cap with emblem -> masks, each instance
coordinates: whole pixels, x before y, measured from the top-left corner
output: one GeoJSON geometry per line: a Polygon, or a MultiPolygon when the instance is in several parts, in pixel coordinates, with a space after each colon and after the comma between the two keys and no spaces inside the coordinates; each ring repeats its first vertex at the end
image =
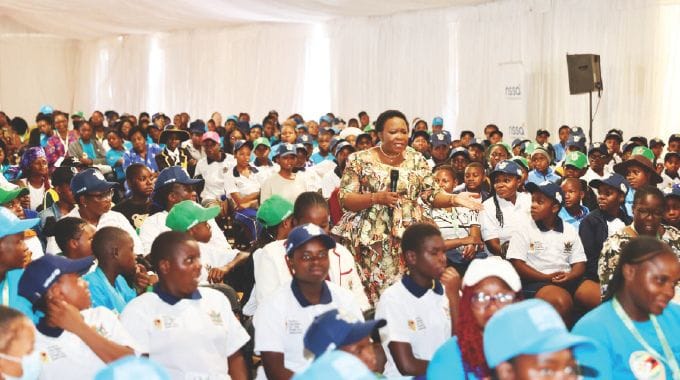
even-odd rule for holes
{"type": "Polygon", "coordinates": [[[256,214],[256,219],[266,228],[270,228],[278,225],[293,214],[293,204],[279,195],[273,195],[266,199],[260,206],[256,214]]]}
{"type": "Polygon", "coordinates": [[[448,134],[444,133],[435,133],[430,137],[431,143],[433,148],[440,146],[449,146],[451,142],[450,136],[448,134]]]}
{"type": "Polygon", "coordinates": [[[184,185],[194,185],[202,183],[204,181],[201,179],[194,179],[190,178],[188,174],[182,167],[178,166],[172,166],[162,170],[159,174],[156,180],[154,187],[154,193],[156,193],[162,188],[169,185],[176,183],[184,185]]]}
{"type": "Polygon", "coordinates": [[[545,181],[538,184],[532,182],[528,182],[525,186],[526,190],[530,193],[539,192],[554,200],[559,204],[561,204],[564,198],[564,194],[560,186],[555,183],[549,181],[545,181]]]}
{"type": "Polygon", "coordinates": [[[606,185],[612,187],[617,190],[622,192],[625,195],[628,191],[629,185],[625,178],[621,175],[617,173],[610,173],[602,179],[595,179],[591,180],[588,184],[591,188],[596,189],[602,185],[606,185]]]}
{"type": "Polygon", "coordinates": [[[289,256],[293,255],[294,251],[308,242],[316,238],[320,239],[327,249],[335,248],[336,244],[335,241],[320,227],[312,223],[308,223],[299,226],[293,229],[289,234],[285,243],[286,253],[289,256]]]}
{"type": "Polygon", "coordinates": [[[304,347],[318,357],[327,351],[358,342],[365,338],[370,336],[377,329],[386,325],[386,320],[382,319],[365,321],[353,320],[348,316],[340,312],[335,308],[317,316],[307,330],[304,337],[304,347]]]}
{"type": "Polygon", "coordinates": [[[587,158],[585,154],[579,151],[572,151],[567,154],[564,162],[564,166],[571,166],[576,168],[580,170],[585,168],[588,166],[588,162],[587,158]]]}
{"type": "Polygon", "coordinates": [[[511,160],[505,160],[496,164],[495,168],[490,174],[491,179],[493,183],[494,177],[500,174],[508,174],[516,176],[521,177],[523,173],[519,165],[515,162],[511,160]]]}
{"type": "Polygon", "coordinates": [[[51,286],[58,281],[61,276],[72,273],[85,274],[94,262],[94,257],[90,256],[82,259],[72,260],[62,256],[47,254],[33,261],[25,268],[18,285],[18,294],[35,304],[43,298],[51,286]]]}
{"type": "Polygon", "coordinates": [[[432,126],[443,126],[443,119],[440,117],[435,117],[432,122],[432,126]]]}
{"type": "Polygon", "coordinates": [[[93,168],[89,168],[75,175],[71,181],[71,190],[73,194],[77,196],[80,195],[93,192],[102,192],[118,186],[118,183],[114,182],[108,182],[100,171],[93,168]]]}

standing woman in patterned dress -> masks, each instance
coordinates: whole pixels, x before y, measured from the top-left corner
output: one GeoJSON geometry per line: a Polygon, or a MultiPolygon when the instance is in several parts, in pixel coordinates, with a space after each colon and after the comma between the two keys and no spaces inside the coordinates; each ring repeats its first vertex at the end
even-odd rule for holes
{"type": "Polygon", "coordinates": [[[408,146],[409,130],[407,119],[401,111],[389,110],[382,113],[376,121],[375,128],[381,142],[379,146],[354,153],[349,156],[341,182],[339,197],[346,214],[333,231],[352,252],[359,266],[361,278],[371,304],[375,303],[383,290],[405,273],[406,267],[399,249],[402,234],[409,225],[427,220],[422,206],[418,203],[419,199],[435,208],[459,206],[480,210],[482,205],[468,193],[448,194],[435,184],[431,170],[424,157],[408,146]],[[390,191],[391,171],[399,172],[395,193],[390,191]]]}

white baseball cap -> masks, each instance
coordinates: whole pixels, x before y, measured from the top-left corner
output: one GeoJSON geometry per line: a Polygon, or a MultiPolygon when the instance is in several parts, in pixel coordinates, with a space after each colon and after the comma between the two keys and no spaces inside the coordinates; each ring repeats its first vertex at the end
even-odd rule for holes
{"type": "Polygon", "coordinates": [[[488,258],[480,259],[474,259],[470,264],[463,278],[462,283],[463,286],[474,286],[481,281],[489,277],[497,277],[503,280],[513,291],[518,292],[521,288],[521,281],[516,271],[509,261],[503,259],[497,256],[489,256],[488,258]]]}

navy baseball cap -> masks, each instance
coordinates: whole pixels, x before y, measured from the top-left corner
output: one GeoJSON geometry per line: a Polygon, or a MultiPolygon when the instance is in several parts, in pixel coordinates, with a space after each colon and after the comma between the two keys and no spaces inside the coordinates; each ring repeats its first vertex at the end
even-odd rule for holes
{"type": "Polygon", "coordinates": [[[670,192],[667,192],[665,195],[666,198],[671,197],[675,197],[680,198],[680,184],[674,184],[671,188],[670,192]]]}
{"type": "Polygon", "coordinates": [[[672,142],[680,141],[680,133],[677,133],[673,134],[669,137],[668,142],[670,144],[672,142]]]}
{"type": "Polygon", "coordinates": [[[345,148],[349,148],[353,151],[352,152],[356,151],[356,148],[348,142],[344,140],[341,140],[341,141],[337,143],[333,152],[334,156],[338,157],[337,156],[340,151],[345,148]]]}
{"type": "Polygon", "coordinates": [[[239,150],[245,146],[250,148],[252,151],[253,147],[253,143],[251,141],[243,140],[237,140],[234,144],[233,148],[233,152],[234,154],[239,150]]]}
{"type": "Polygon", "coordinates": [[[47,254],[33,261],[25,268],[18,285],[18,294],[27,299],[34,305],[43,298],[49,289],[62,275],[74,273],[81,275],[87,273],[94,261],[94,256],[90,256],[85,258],[74,260],[58,255],[47,254]]]}
{"type": "Polygon", "coordinates": [[[305,133],[306,134],[302,134],[296,139],[296,143],[301,144],[313,145],[313,142],[311,137],[309,134],[305,133]]]}
{"type": "Polygon", "coordinates": [[[467,160],[470,160],[469,150],[463,147],[459,147],[452,150],[449,157],[452,158],[453,158],[460,155],[464,156],[467,160]]]}
{"type": "Polygon", "coordinates": [[[567,141],[566,146],[568,147],[572,146],[576,146],[580,149],[586,150],[584,149],[586,148],[585,141],[585,137],[581,135],[570,135],[567,141]]]}
{"type": "Polygon", "coordinates": [[[193,134],[201,134],[205,133],[206,129],[206,126],[204,121],[200,119],[198,119],[190,123],[189,128],[189,132],[193,134]]]}
{"type": "Polygon", "coordinates": [[[634,136],[630,138],[630,141],[634,141],[643,146],[648,147],[648,141],[646,137],[642,136],[634,136]]]}
{"type": "Polygon", "coordinates": [[[508,174],[517,176],[521,177],[523,173],[521,168],[519,164],[518,164],[512,160],[505,160],[496,164],[495,168],[490,174],[491,179],[493,182],[494,177],[499,174],[508,174]]]}
{"type": "Polygon", "coordinates": [[[118,183],[106,181],[105,177],[99,170],[92,168],[87,169],[74,175],[70,185],[73,194],[77,196],[92,192],[101,192],[110,190],[110,189],[119,185],[118,183]]]}
{"type": "Polygon", "coordinates": [[[607,132],[607,133],[605,137],[605,141],[611,139],[615,139],[622,143],[623,139],[623,132],[620,130],[616,129],[612,129],[607,132]]]}
{"type": "Polygon", "coordinates": [[[592,188],[596,189],[600,186],[604,184],[612,187],[620,191],[624,194],[628,193],[629,185],[625,178],[621,175],[617,173],[610,173],[602,179],[594,179],[590,181],[588,185],[592,188]]]}
{"type": "Polygon", "coordinates": [[[440,132],[441,133],[436,133],[430,136],[430,142],[433,148],[439,146],[449,146],[451,142],[451,140],[450,135],[446,133],[440,132]]]}
{"type": "Polygon", "coordinates": [[[664,162],[668,160],[673,157],[677,157],[680,158],[680,152],[666,152],[664,156],[664,162]]]}
{"type": "Polygon", "coordinates": [[[414,140],[418,137],[422,137],[423,138],[427,141],[430,142],[430,135],[427,131],[421,130],[414,131],[416,130],[414,130],[410,138],[410,144],[412,144],[414,140]]]}
{"type": "Polygon", "coordinates": [[[595,348],[593,341],[588,338],[570,333],[559,315],[551,305],[541,299],[530,299],[506,306],[494,314],[486,325],[483,335],[483,346],[486,359],[490,368],[494,368],[502,363],[520,355],[534,355],[554,352],[569,348],[580,346],[587,346],[595,348]],[[518,324],[523,328],[517,328],[518,324]]]}
{"type": "Polygon", "coordinates": [[[564,198],[564,194],[560,186],[555,183],[549,181],[545,181],[538,184],[532,182],[528,182],[525,186],[526,190],[530,193],[539,192],[554,200],[561,205],[564,198]]]}
{"type": "Polygon", "coordinates": [[[587,153],[589,157],[592,153],[599,152],[603,155],[608,155],[608,150],[605,144],[600,142],[594,142],[590,147],[587,153]]]}
{"type": "Polygon", "coordinates": [[[176,183],[184,185],[194,185],[202,183],[204,181],[201,179],[194,179],[190,178],[186,171],[182,167],[178,166],[172,166],[162,170],[159,174],[154,187],[154,193],[156,193],[161,189],[166,186],[176,183]]]}
{"type": "Polygon", "coordinates": [[[372,320],[364,322],[360,321],[354,321],[336,309],[332,309],[320,315],[316,316],[306,332],[303,340],[305,348],[314,354],[317,358],[327,351],[358,342],[369,336],[377,329],[383,327],[387,323],[385,319],[372,320]]]}
{"type": "Polygon", "coordinates": [[[575,126],[570,128],[570,135],[579,136],[585,137],[585,134],[582,128],[577,126],[575,126]]]}
{"type": "Polygon", "coordinates": [[[296,130],[300,130],[300,129],[305,131],[305,134],[308,130],[308,127],[304,124],[302,123],[300,123],[296,125],[296,130]]]}
{"type": "Polygon", "coordinates": [[[658,138],[654,138],[650,140],[649,145],[650,148],[657,146],[664,146],[666,145],[664,141],[662,139],[658,138]]]}
{"type": "Polygon", "coordinates": [[[641,146],[641,144],[639,142],[631,140],[630,140],[622,145],[622,152],[632,151],[635,147],[641,146]]]}
{"type": "Polygon", "coordinates": [[[296,249],[315,238],[320,238],[328,249],[335,248],[336,242],[320,227],[311,223],[301,225],[293,229],[289,234],[285,244],[287,256],[291,256],[296,249]]]}
{"type": "Polygon", "coordinates": [[[12,235],[23,232],[36,226],[40,220],[39,218],[24,219],[20,219],[13,213],[8,209],[4,207],[0,207],[0,239],[1,239],[7,236],[12,235]]]}
{"type": "Polygon", "coordinates": [[[276,155],[277,157],[281,157],[287,155],[297,155],[296,150],[296,146],[295,144],[285,143],[280,143],[278,146],[276,155]]]}
{"type": "Polygon", "coordinates": [[[547,135],[549,138],[550,134],[549,131],[545,129],[538,129],[536,133],[536,136],[547,135]]]}

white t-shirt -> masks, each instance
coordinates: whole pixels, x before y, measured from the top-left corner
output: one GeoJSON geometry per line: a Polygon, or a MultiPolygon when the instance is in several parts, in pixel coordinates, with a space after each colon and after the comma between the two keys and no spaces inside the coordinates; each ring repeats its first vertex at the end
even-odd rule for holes
{"type": "Polygon", "coordinates": [[[229,379],[228,368],[228,358],[248,342],[249,337],[234,315],[226,297],[218,291],[208,288],[199,288],[200,299],[182,299],[173,304],[166,302],[155,292],[148,292],[132,300],[124,309],[121,318],[123,324],[138,341],[140,352],[148,353],[150,359],[162,365],[173,379],[229,379]]]}
{"type": "Polygon", "coordinates": [[[45,189],[45,183],[40,188],[36,188],[31,185],[27,180],[26,182],[27,188],[29,189],[30,205],[30,209],[35,211],[42,204],[46,190],[45,189]]]}
{"type": "MultiPolygon", "coordinates": [[[[208,284],[208,271],[213,267],[220,267],[225,265],[232,261],[240,251],[231,247],[226,238],[217,224],[214,219],[208,221],[212,233],[211,240],[207,243],[198,242],[201,255],[201,260],[202,268],[199,282],[203,285],[208,284]]],[[[140,238],[143,246],[146,252],[150,252],[154,240],[162,233],[171,230],[166,225],[168,211],[160,211],[146,218],[140,229],[140,238]]]]}
{"type": "Polygon", "coordinates": [[[553,230],[541,231],[532,218],[530,221],[523,223],[522,228],[517,231],[510,241],[506,257],[508,259],[517,259],[521,260],[534,269],[542,273],[547,274],[558,272],[571,272],[571,265],[579,262],[583,262],[587,260],[581,240],[577,230],[571,224],[562,222],[563,232],[553,230]]]}
{"type": "MultiPolygon", "coordinates": [[[[111,226],[112,227],[117,227],[127,232],[132,239],[134,244],[133,251],[136,254],[145,254],[149,252],[144,250],[140,238],[135,230],[124,215],[118,212],[110,210],[102,215],[100,218],[97,226],[95,226],[96,230],[99,230],[105,227],[111,226]]],[[[74,217],[81,218],[78,207],[77,205],[68,213],[63,217],[74,217]]]]}
{"type": "Polygon", "coordinates": [[[503,225],[502,228],[496,217],[496,208],[493,197],[491,197],[482,203],[484,208],[480,213],[479,218],[481,229],[482,239],[486,241],[497,238],[499,238],[501,244],[507,242],[530,217],[531,197],[529,193],[518,192],[515,203],[514,204],[498,196],[498,203],[503,213],[503,225]]]}
{"type": "Polygon", "coordinates": [[[322,194],[325,199],[329,199],[333,191],[340,186],[341,180],[334,171],[330,171],[325,174],[320,181],[322,194]]]}
{"type": "Polygon", "coordinates": [[[27,239],[24,239],[25,244],[31,253],[31,260],[34,261],[43,256],[44,254],[41,241],[37,236],[33,236],[27,239]]]}
{"type": "Polygon", "coordinates": [[[238,176],[234,173],[236,171],[236,167],[229,170],[224,180],[225,193],[229,196],[233,193],[239,193],[240,196],[246,196],[255,193],[259,193],[262,184],[266,178],[265,173],[256,168],[251,168],[251,173],[249,177],[237,172],[238,176]]]}
{"type": "MultiPolygon", "coordinates": [[[[256,298],[258,306],[282,285],[291,281],[292,277],[285,259],[286,253],[284,245],[285,240],[278,240],[268,244],[258,251],[257,260],[254,259],[254,273],[257,286],[256,298]]],[[[328,279],[333,283],[351,292],[354,296],[357,303],[362,310],[368,310],[370,306],[361,281],[353,255],[344,246],[337,244],[335,249],[329,250],[329,268],[328,279]]]]}
{"type": "MultiPolygon", "coordinates": [[[[50,337],[39,332],[36,335],[35,348],[38,352],[42,362],[42,371],[39,378],[43,380],[86,379],[92,379],[99,370],[107,366],[79,337],[67,331],[63,331],[58,337],[50,337]]],[[[113,342],[133,349],[139,353],[137,342],[133,339],[131,334],[126,330],[113,312],[105,307],[98,307],[80,311],[86,323],[97,331],[100,335],[113,342]]]]}
{"type": "Polygon", "coordinates": [[[405,286],[404,282],[409,280],[402,279],[396,282],[383,292],[376,307],[375,319],[386,319],[387,325],[380,330],[382,343],[387,359],[384,374],[387,378],[401,376],[388,347],[390,342],[401,342],[410,344],[414,358],[429,361],[440,346],[452,336],[449,302],[441,287],[442,295],[431,289],[426,290],[419,298],[405,286]]]}
{"type": "MultiPolygon", "coordinates": [[[[326,281],[321,303],[316,305],[309,305],[300,293],[293,290],[292,281],[285,283],[263,302],[259,304],[253,320],[255,331],[255,352],[278,352],[284,354],[284,367],[294,372],[299,372],[307,368],[313,359],[304,356],[304,346],[303,339],[305,333],[315,317],[331,309],[337,309],[354,319],[363,321],[363,315],[352,294],[332,283],[326,281]]],[[[266,379],[262,366],[258,372],[257,379],[266,379]]]]}
{"type": "Polygon", "coordinates": [[[209,164],[208,165],[207,158],[200,159],[197,163],[195,171],[195,177],[201,176],[204,180],[204,188],[201,194],[201,200],[221,200],[221,196],[225,195],[224,188],[224,179],[230,169],[234,167],[236,163],[234,157],[228,153],[223,161],[220,162],[214,161],[209,164]]]}
{"type": "Polygon", "coordinates": [[[308,191],[307,186],[306,176],[296,172],[294,179],[290,180],[282,177],[279,173],[277,173],[270,176],[261,186],[260,201],[261,204],[272,195],[277,194],[281,196],[292,203],[294,203],[297,197],[302,193],[308,191]]]}

